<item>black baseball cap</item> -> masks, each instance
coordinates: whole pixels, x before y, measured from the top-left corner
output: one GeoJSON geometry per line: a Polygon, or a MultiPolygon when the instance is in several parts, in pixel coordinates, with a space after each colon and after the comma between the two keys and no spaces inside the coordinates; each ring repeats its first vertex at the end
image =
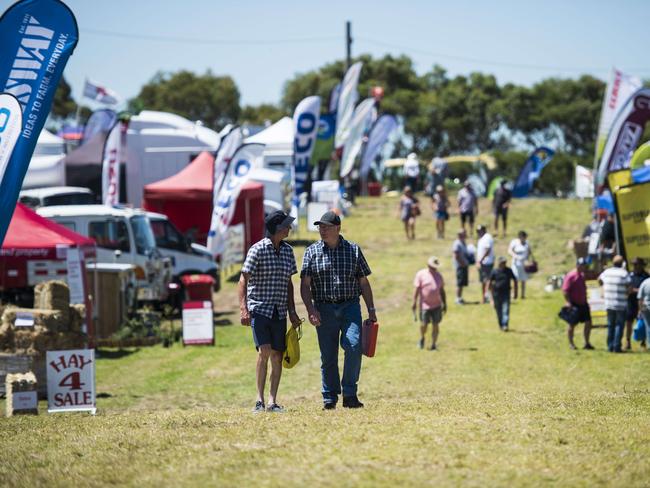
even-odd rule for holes
{"type": "Polygon", "coordinates": [[[268,215],[265,219],[265,224],[266,228],[270,235],[275,234],[279,230],[289,227],[295,219],[284,212],[279,210],[277,210],[268,215]]]}
{"type": "Polygon", "coordinates": [[[321,219],[315,222],[314,221],[314,225],[322,225],[320,224],[329,225],[335,225],[337,226],[341,224],[340,217],[336,213],[332,211],[328,211],[322,215],[321,219]]]}

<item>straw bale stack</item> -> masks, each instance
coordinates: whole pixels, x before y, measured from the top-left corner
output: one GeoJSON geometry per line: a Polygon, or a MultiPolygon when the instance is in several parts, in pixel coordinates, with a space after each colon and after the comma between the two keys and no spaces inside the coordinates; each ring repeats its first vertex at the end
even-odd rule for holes
{"type": "Polygon", "coordinates": [[[68,311],[70,300],[70,295],[69,288],[66,282],[57,280],[39,283],[35,286],[34,293],[34,308],[38,309],[68,311]]]}
{"type": "Polygon", "coordinates": [[[25,373],[17,373],[7,374],[5,381],[6,387],[6,416],[9,417],[15,414],[38,414],[38,409],[14,409],[13,398],[15,393],[37,392],[37,382],[36,377],[32,371],[25,373]]]}
{"type": "Polygon", "coordinates": [[[10,307],[5,310],[2,316],[2,324],[0,328],[0,352],[36,356],[44,355],[46,351],[51,350],[80,348],[84,346],[85,336],[81,331],[81,326],[83,319],[81,312],[84,308],[68,306],[68,313],[64,314],[59,310],[25,309],[10,307]],[[30,327],[15,327],[16,316],[22,312],[26,312],[31,314],[34,320],[34,325],[30,327]]]}
{"type": "Polygon", "coordinates": [[[82,326],[85,320],[85,305],[81,304],[70,305],[69,314],[69,331],[78,333],[82,332],[82,326]]]}

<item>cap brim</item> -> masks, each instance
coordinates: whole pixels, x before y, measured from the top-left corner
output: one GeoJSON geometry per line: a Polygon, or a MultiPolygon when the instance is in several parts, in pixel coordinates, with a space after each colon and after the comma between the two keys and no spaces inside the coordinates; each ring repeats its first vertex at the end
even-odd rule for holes
{"type": "Polygon", "coordinates": [[[287,216],[283,221],[276,226],[276,230],[283,229],[290,227],[293,222],[296,218],[289,216],[287,216]]]}
{"type": "Polygon", "coordinates": [[[313,225],[322,225],[331,226],[340,225],[338,224],[322,221],[317,221],[313,223],[315,224],[313,225]]]}

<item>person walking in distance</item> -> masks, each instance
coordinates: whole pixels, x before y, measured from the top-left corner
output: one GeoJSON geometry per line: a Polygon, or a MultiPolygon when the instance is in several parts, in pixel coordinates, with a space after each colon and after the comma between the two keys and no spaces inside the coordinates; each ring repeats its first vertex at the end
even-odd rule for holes
{"type": "Polygon", "coordinates": [[[441,263],[437,257],[433,256],[428,259],[427,268],[419,270],[416,274],[414,280],[414,285],[415,289],[413,298],[412,311],[417,312],[418,298],[420,302],[419,312],[421,325],[420,328],[420,339],[418,344],[420,349],[424,349],[426,329],[430,322],[432,326],[432,343],[429,350],[437,350],[436,346],[439,333],[439,325],[447,308],[443,277],[438,271],[441,263]]]}
{"type": "Polygon", "coordinates": [[[282,369],[282,359],[285,349],[286,323],[287,311],[293,327],[298,327],[301,322],[295,310],[294,291],[291,276],[298,272],[292,247],[283,240],[288,236],[293,218],[280,211],[275,211],[264,220],[268,236],[255,244],[248,251],[242,270],[238,286],[241,325],[251,326],[254,342],[258,352],[256,370],[257,400],[253,411],[257,413],[265,410],[265,401],[264,394],[269,358],[271,363],[270,388],[269,404],[266,410],[270,412],[283,412],[284,408],[277,403],[277,395],[282,369]]]}
{"type": "Polygon", "coordinates": [[[512,193],[507,187],[507,180],[504,179],[500,181],[499,187],[495,192],[493,200],[494,226],[495,236],[498,236],[498,225],[500,216],[502,220],[502,236],[505,237],[507,229],[507,221],[508,211],[512,197],[512,193]]]}
{"type": "Polygon", "coordinates": [[[444,239],[445,227],[445,223],[449,218],[449,199],[446,193],[444,186],[440,185],[435,187],[435,192],[432,197],[432,207],[436,221],[437,239],[444,239]]]}
{"type": "Polygon", "coordinates": [[[493,302],[497,317],[499,326],[505,333],[509,328],[511,282],[514,282],[514,291],[513,298],[517,300],[517,292],[516,279],[511,269],[506,266],[506,257],[499,257],[497,268],[491,271],[489,279],[489,288],[493,298],[493,302]]]}
{"type": "Polygon", "coordinates": [[[590,344],[590,336],[592,324],[589,305],[587,301],[587,292],[584,274],[586,267],[586,262],[584,258],[577,258],[575,269],[565,275],[563,282],[562,289],[566,307],[574,308],[575,313],[572,317],[572,322],[569,322],[567,329],[567,335],[570,348],[575,350],[574,337],[574,331],[577,324],[583,321],[584,325],[584,345],[583,349],[592,350],[595,348],[590,344]]]}
{"type": "Polygon", "coordinates": [[[646,347],[646,351],[650,351],[650,277],[641,283],[637,294],[639,314],[638,318],[642,318],[645,323],[646,333],[646,339],[645,343],[646,347]]]}
{"type": "Polygon", "coordinates": [[[525,269],[525,263],[530,259],[534,259],[531,246],[527,239],[527,233],[523,230],[518,233],[518,238],[512,240],[509,245],[508,252],[512,258],[512,269],[515,276],[521,287],[521,299],[525,299],[526,286],[525,286],[528,279],[528,275],[525,269]]]}
{"type": "Polygon", "coordinates": [[[368,312],[368,316],[371,321],[377,321],[372,291],[368,278],[371,271],[360,247],[356,244],[345,239],[340,233],[341,221],[338,215],[331,211],[326,213],[314,224],[318,226],[321,240],[309,246],[305,251],[301,272],[301,296],[307,310],[310,321],[316,328],[321,357],[322,395],[325,409],[336,409],[339,394],[343,393],[343,408],[360,408],[364,406],[359,400],[357,394],[357,385],[360,374],[362,354],[361,337],[362,317],[359,296],[363,296],[368,312]],[[344,363],[342,380],[339,373],[338,358],[339,342],[344,351],[344,363]]]}
{"type": "Polygon", "coordinates": [[[477,250],[476,265],[478,269],[482,292],[482,297],[483,303],[489,303],[488,292],[488,287],[491,275],[494,265],[494,238],[487,232],[487,228],[480,224],[477,228],[477,234],[479,238],[477,242],[477,250]]]}
{"type": "Polygon", "coordinates": [[[460,230],[457,235],[457,239],[452,244],[453,259],[456,275],[456,295],[455,304],[463,304],[464,302],[462,295],[463,288],[468,286],[468,273],[469,265],[466,241],[466,234],[465,230],[460,230]]]}
{"type": "Polygon", "coordinates": [[[415,240],[415,221],[420,212],[418,200],[414,197],[411,186],[405,186],[399,205],[400,219],[403,222],[407,239],[411,240],[415,240]]]}
{"type": "Polygon", "coordinates": [[[612,262],[613,266],[604,270],[598,278],[599,283],[603,286],[608,329],[607,342],[609,352],[613,352],[618,353],[622,352],[622,338],[625,321],[631,282],[628,272],[624,268],[624,258],[619,255],[615,255],[612,262]]]}
{"type": "Polygon", "coordinates": [[[469,234],[472,236],[475,217],[478,213],[477,198],[469,182],[465,180],[463,188],[459,190],[457,197],[458,208],[460,216],[462,229],[464,230],[467,222],[469,225],[469,234]]]}
{"type": "Polygon", "coordinates": [[[645,262],[641,257],[637,257],[632,260],[633,269],[629,276],[631,289],[628,298],[625,329],[626,344],[625,349],[630,351],[631,347],[632,323],[639,315],[639,310],[637,297],[640,285],[650,276],[645,270],[645,262]]]}

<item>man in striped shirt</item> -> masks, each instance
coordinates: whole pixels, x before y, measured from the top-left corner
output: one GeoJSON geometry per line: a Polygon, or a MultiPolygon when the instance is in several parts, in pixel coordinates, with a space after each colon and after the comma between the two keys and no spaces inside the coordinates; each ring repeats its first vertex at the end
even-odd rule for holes
{"type": "Polygon", "coordinates": [[[624,258],[617,254],[613,259],[613,266],[603,271],[598,279],[604,290],[605,305],[607,312],[608,331],[607,340],[608,350],[612,352],[622,353],[622,335],[626,317],[627,303],[627,297],[629,293],[631,281],[627,271],[623,268],[624,258]]]}

